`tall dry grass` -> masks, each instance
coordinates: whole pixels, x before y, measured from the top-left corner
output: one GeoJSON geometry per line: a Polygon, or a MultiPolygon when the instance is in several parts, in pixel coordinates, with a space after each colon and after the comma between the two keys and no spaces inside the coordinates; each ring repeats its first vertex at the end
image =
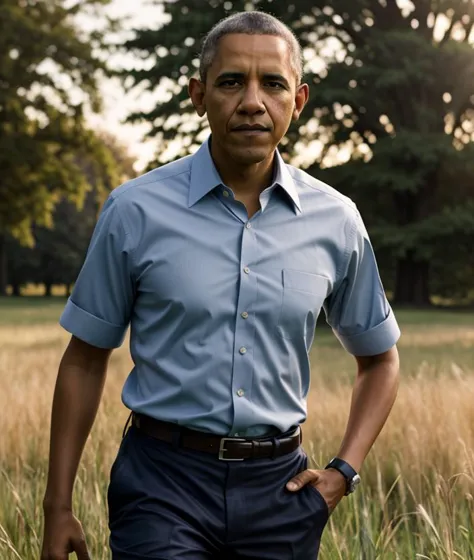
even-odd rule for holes
{"type": "MultiPolygon", "coordinates": [[[[474,348],[474,328],[465,327],[426,325],[421,334],[418,326],[407,327],[400,345],[402,360],[402,379],[398,398],[388,422],[364,466],[362,486],[355,495],[343,501],[331,518],[324,536],[321,552],[321,560],[374,559],[474,559],[474,372],[467,357],[474,348]]],[[[2,560],[39,558],[42,526],[41,504],[46,478],[51,400],[60,357],[69,336],[56,325],[20,326],[0,326],[0,422],[2,429],[0,440],[0,556],[2,560]]],[[[131,364],[125,345],[113,354],[102,404],[82,461],[75,490],[75,512],[83,522],[94,560],[109,558],[105,496],[108,476],[128,413],[120,401],[121,388],[131,364]]],[[[324,335],[322,349],[312,353],[313,379],[309,403],[309,419],[304,428],[304,445],[315,466],[321,466],[335,452],[344,430],[350,401],[352,361],[324,335]]]]}

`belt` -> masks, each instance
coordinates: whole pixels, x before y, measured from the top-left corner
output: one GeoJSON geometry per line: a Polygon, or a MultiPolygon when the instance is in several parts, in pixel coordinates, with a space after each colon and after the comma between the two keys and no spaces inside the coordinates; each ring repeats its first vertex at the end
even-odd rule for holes
{"type": "Polygon", "coordinates": [[[166,422],[160,421],[145,415],[132,413],[132,425],[149,436],[168,443],[177,443],[180,447],[196,451],[205,452],[216,455],[219,460],[226,461],[242,461],[246,459],[274,458],[291,453],[300,446],[302,439],[301,427],[297,428],[292,434],[261,439],[226,437],[201,432],[166,422]]]}

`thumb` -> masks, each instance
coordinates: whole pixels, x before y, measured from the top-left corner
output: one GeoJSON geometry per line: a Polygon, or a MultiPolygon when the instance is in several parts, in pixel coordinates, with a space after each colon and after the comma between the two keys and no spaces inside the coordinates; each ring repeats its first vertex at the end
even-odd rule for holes
{"type": "Polygon", "coordinates": [[[82,536],[73,541],[73,546],[75,553],[76,551],[77,559],[80,560],[91,560],[91,558],[89,554],[86,542],[84,536],[82,536]]]}
{"type": "Polygon", "coordinates": [[[298,490],[310,482],[319,480],[319,475],[318,471],[310,469],[301,472],[290,480],[287,484],[286,488],[291,491],[296,491],[298,490]]]}

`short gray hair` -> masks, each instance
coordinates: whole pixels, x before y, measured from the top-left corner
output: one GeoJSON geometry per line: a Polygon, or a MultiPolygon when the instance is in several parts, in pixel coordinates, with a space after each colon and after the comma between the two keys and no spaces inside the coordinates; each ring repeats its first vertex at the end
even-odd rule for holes
{"type": "Polygon", "coordinates": [[[303,75],[303,63],[301,47],[296,37],[290,29],[277,18],[269,14],[258,11],[251,11],[247,12],[241,12],[230,16],[222,20],[215,25],[207,35],[204,40],[200,56],[200,68],[199,72],[201,81],[205,83],[210,68],[216,55],[219,41],[223,36],[231,34],[267,35],[281,37],[286,41],[290,50],[290,57],[291,65],[297,77],[298,84],[300,83],[303,75]]]}

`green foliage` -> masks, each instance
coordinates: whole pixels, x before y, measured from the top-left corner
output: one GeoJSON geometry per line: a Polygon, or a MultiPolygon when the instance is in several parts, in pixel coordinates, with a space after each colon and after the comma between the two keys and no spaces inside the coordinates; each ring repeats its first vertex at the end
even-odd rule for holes
{"type": "Polygon", "coordinates": [[[162,28],[137,30],[135,37],[124,45],[139,56],[148,63],[127,74],[127,84],[132,88],[145,84],[152,90],[166,91],[165,98],[152,111],[131,114],[131,121],[146,121],[151,124],[150,135],[159,138],[160,152],[157,163],[163,162],[163,154],[171,141],[181,140],[183,156],[202,140],[207,123],[196,118],[187,94],[188,79],[196,73],[201,40],[214,24],[229,13],[255,8],[273,14],[291,27],[303,46],[307,61],[305,81],[311,85],[310,99],[299,123],[291,127],[283,143],[283,150],[293,157],[318,139],[323,146],[321,151],[313,150],[313,162],[307,170],[352,197],[361,209],[379,255],[386,283],[393,286],[396,300],[406,303],[427,303],[433,290],[451,284],[451,269],[462,270],[458,285],[465,297],[468,280],[474,271],[473,251],[465,258],[464,246],[474,242],[474,222],[472,217],[474,164],[471,142],[474,134],[474,55],[470,39],[473,31],[474,3],[460,0],[420,0],[400,9],[394,0],[325,0],[281,2],[258,0],[253,2],[212,0],[205,11],[198,0],[179,0],[163,4],[170,19],[162,28]],[[337,156],[342,148],[349,154],[347,162],[340,166],[337,156]],[[456,245],[447,263],[445,247],[456,245]]]}
{"type": "Polygon", "coordinates": [[[94,110],[100,109],[100,98],[97,85],[98,72],[107,70],[95,52],[104,44],[103,35],[98,32],[88,35],[78,29],[75,18],[87,10],[106,4],[111,0],[90,0],[72,3],[64,0],[3,0],[0,9],[0,233],[8,232],[25,243],[32,244],[31,226],[35,224],[50,226],[54,207],[64,195],[80,206],[89,187],[86,178],[77,163],[78,158],[90,158],[91,164],[106,172],[109,179],[113,174],[113,168],[107,165],[107,155],[93,133],[86,128],[83,113],[87,104],[94,110]]]}
{"type": "Polygon", "coordinates": [[[100,209],[108,193],[120,183],[134,176],[133,161],[124,147],[108,134],[100,134],[95,140],[105,155],[105,168],[100,168],[96,161],[93,166],[89,158],[81,159],[76,157],[76,164],[87,181],[88,191],[80,208],[65,196],[57,203],[52,214],[52,227],[33,226],[32,233],[35,247],[24,247],[16,240],[10,236],[7,244],[8,280],[16,295],[20,295],[22,285],[28,283],[45,284],[48,292],[52,285],[63,284],[70,285],[74,283],[84,259],[100,209]],[[110,173],[108,168],[113,168],[118,183],[114,184],[109,182],[110,173]]]}

